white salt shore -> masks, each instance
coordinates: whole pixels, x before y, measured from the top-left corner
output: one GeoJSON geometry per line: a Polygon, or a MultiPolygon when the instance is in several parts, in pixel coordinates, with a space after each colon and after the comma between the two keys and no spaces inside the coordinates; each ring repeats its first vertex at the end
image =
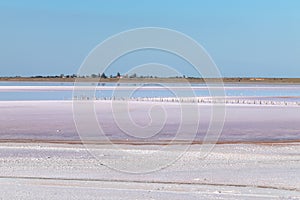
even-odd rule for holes
{"type": "MultiPolygon", "coordinates": [[[[254,145],[239,144],[231,145],[217,145],[214,149],[206,158],[202,158],[199,152],[201,146],[195,145],[178,160],[166,168],[148,174],[129,174],[110,169],[102,163],[106,160],[117,161],[127,154],[120,149],[112,150],[110,146],[104,145],[95,149],[104,156],[100,160],[91,156],[82,145],[24,144],[7,143],[0,146],[0,199],[7,199],[164,199],[168,198],[177,199],[279,199],[300,199],[300,144],[254,145]]],[[[133,154],[143,154],[154,146],[140,146],[132,150],[133,154]]],[[[140,160],[135,160],[133,156],[131,161],[132,165],[143,164],[140,160]]],[[[175,150],[162,152],[162,156],[171,156],[175,150]]],[[[131,146],[118,146],[131,151],[131,146]]]]}
{"type": "MultiPolygon", "coordinates": [[[[115,146],[110,144],[93,144],[88,146],[90,151],[84,146],[75,142],[81,140],[77,134],[73,118],[71,101],[1,101],[0,107],[0,199],[165,199],[169,198],[176,199],[300,199],[300,125],[300,108],[291,106],[231,105],[226,107],[226,118],[223,131],[220,138],[223,144],[217,144],[207,156],[203,157],[203,145],[193,145],[188,149],[184,148],[184,144],[172,146],[166,149],[164,145],[153,145],[156,141],[172,139],[172,133],[179,122],[176,116],[180,114],[173,103],[164,103],[166,111],[170,113],[163,133],[146,145],[133,145],[129,142],[115,146]],[[177,156],[180,150],[183,156],[163,167],[158,166],[150,173],[128,173],[120,171],[126,166],[135,169],[143,168],[151,165],[147,160],[161,162],[177,156]]],[[[122,140],[126,139],[113,121],[108,101],[96,101],[95,108],[99,121],[112,140],[122,140]]],[[[162,105],[158,102],[131,102],[129,108],[135,121],[141,125],[149,119],[148,112],[145,116],[145,108],[155,105],[162,105]]],[[[211,106],[207,105],[199,105],[202,116],[200,133],[205,130],[209,124],[211,106]]]]}

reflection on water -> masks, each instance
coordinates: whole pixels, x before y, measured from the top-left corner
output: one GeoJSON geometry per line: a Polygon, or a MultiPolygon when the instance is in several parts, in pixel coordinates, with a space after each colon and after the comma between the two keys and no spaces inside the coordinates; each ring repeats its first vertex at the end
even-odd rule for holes
{"type": "MultiPolygon", "coordinates": [[[[225,84],[225,93],[228,98],[254,98],[264,100],[270,100],[292,102],[300,102],[300,85],[288,85],[278,84],[274,85],[268,84],[225,84]]],[[[186,85],[173,83],[166,83],[162,84],[152,83],[97,83],[98,86],[105,87],[117,86],[122,87],[129,87],[127,91],[123,89],[124,94],[128,94],[128,91],[131,91],[130,87],[137,87],[138,89],[130,93],[130,97],[137,98],[175,97],[177,92],[184,96],[191,96],[191,91],[185,93],[184,87],[190,87],[186,85]],[[155,89],[149,89],[149,87],[155,87],[155,89]]],[[[8,91],[10,90],[0,91],[0,100],[5,101],[22,100],[71,100],[73,92],[72,89],[64,90],[50,90],[46,88],[43,90],[19,91],[8,91]]],[[[0,82],[0,90],[1,86],[73,86],[73,83],[63,82],[0,82]]],[[[118,89],[118,92],[114,91],[113,88],[107,88],[104,90],[99,90],[95,92],[95,97],[99,99],[111,98],[117,95],[123,95],[118,89]]],[[[209,91],[205,84],[191,84],[195,96],[202,97],[210,96],[209,91]]]]}

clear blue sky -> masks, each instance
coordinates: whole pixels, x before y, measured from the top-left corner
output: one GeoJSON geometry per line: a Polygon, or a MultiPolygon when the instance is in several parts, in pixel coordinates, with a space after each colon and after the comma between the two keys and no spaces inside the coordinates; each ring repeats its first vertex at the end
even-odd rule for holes
{"type": "MultiPolygon", "coordinates": [[[[109,36],[128,29],[151,26],[164,27],[174,29],[189,35],[205,47],[218,66],[223,76],[296,77],[300,77],[300,0],[197,0],[193,1],[175,0],[108,0],[104,1],[98,0],[51,0],[47,1],[35,0],[0,0],[0,76],[21,75],[25,76],[32,75],[40,75],[69,74],[76,73],[85,56],[99,43],[109,36]]],[[[185,74],[193,76],[193,72],[187,69],[185,74]]]]}

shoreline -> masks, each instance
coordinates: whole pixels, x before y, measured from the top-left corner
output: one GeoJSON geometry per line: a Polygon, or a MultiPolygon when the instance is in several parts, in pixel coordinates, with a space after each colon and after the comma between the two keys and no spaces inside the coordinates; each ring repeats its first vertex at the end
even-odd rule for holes
{"type": "MultiPolygon", "coordinates": [[[[96,82],[119,83],[149,83],[147,82],[154,83],[205,83],[206,80],[211,83],[216,82],[216,83],[221,82],[219,78],[208,78],[204,80],[203,78],[105,78],[107,79],[99,78],[48,78],[20,77],[0,77],[0,82],[68,82],[72,83],[77,82],[96,82]]],[[[243,78],[236,77],[232,78],[222,78],[222,82],[230,84],[252,84],[250,83],[257,84],[300,84],[300,78],[265,78],[247,77],[243,78]]]]}
{"type": "MultiPolygon", "coordinates": [[[[115,100],[109,99],[103,100],[105,99],[82,100],[78,99],[70,100],[72,99],[62,100],[0,100],[0,105],[2,106],[6,105],[19,103],[20,104],[33,104],[31,103],[40,104],[48,103],[69,104],[74,104],[74,102],[93,102],[94,104],[109,103],[111,106],[115,103],[122,103],[126,102],[129,103],[149,105],[149,104],[156,105],[160,105],[175,106],[179,104],[182,105],[188,105],[195,106],[195,105],[203,107],[211,107],[217,105],[224,105],[227,109],[232,107],[237,108],[241,107],[248,108],[299,108],[300,102],[294,102],[276,101],[269,103],[264,103],[269,101],[263,100],[254,100],[250,96],[245,98],[235,98],[227,99],[226,102],[221,103],[213,102],[209,99],[210,100],[202,102],[192,101],[177,101],[165,100],[169,98],[162,99],[163,101],[158,100],[154,98],[153,100],[145,98],[141,99],[115,100]],[[237,100],[245,100],[245,103],[236,103],[237,100]],[[261,104],[254,102],[262,101],[264,102],[261,104]],[[248,101],[252,100],[253,102],[248,102],[248,101]]],[[[298,98],[297,96],[292,98],[298,98]]],[[[202,99],[206,99],[205,97],[202,99]]],[[[285,99],[284,97],[281,99],[285,99]]],[[[274,97],[277,98],[279,97],[274,97]]]]}

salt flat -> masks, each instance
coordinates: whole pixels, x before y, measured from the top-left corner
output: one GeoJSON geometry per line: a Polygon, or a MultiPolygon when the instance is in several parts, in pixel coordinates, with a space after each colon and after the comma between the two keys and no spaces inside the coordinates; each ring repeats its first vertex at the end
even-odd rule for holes
{"type": "MultiPolygon", "coordinates": [[[[103,164],[105,160],[119,160],[123,154],[121,149],[113,150],[109,145],[95,146],[98,152],[103,154],[103,158],[99,160],[90,155],[86,149],[80,145],[54,144],[23,144],[7,143],[1,145],[0,152],[0,199],[7,199],[121,199],[162,199],[166,198],[183,199],[300,199],[300,148],[300,144],[255,145],[237,144],[217,145],[206,158],[202,158],[199,152],[200,145],[194,145],[178,160],[166,168],[148,174],[130,174],[111,169],[103,164]]],[[[153,149],[153,146],[140,146],[133,152],[142,154],[146,151],[153,149]]],[[[162,155],[167,156],[173,153],[173,151],[163,151],[162,155]]],[[[133,165],[141,162],[133,157],[131,161],[133,165]]],[[[126,145],[119,148],[132,149],[126,145]]]]}

